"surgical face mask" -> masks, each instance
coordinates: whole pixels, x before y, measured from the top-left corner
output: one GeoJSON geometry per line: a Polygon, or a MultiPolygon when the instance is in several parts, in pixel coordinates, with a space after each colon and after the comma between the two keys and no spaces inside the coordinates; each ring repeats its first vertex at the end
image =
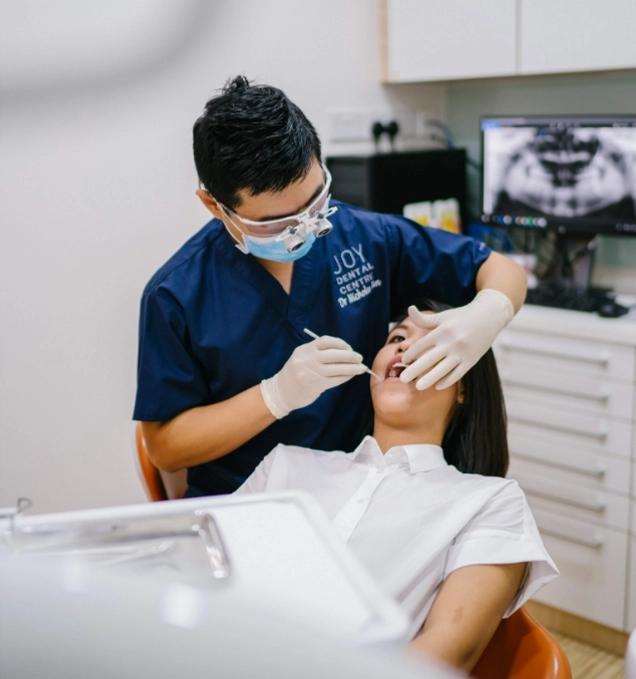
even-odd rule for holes
{"type": "Polygon", "coordinates": [[[304,240],[296,249],[290,252],[287,247],[285,240],[277,237],[258,238],[243,234],[243,244],[236,243],[236,247],[245,254],[251,254],[256,257],[278,262],[292,262],[301,258],[310,250],[316,239],[316,235],[312,232],[305,235],[304,240]]]}
{"type": "Polygon", "coordinates": [[[337,208],[329,206],[331,177],[327,169],[323,166],[325,184],[319,195],[314,199],[309,207],[301,213],[280,219],[260,222],[249,220],[241,217],[233,211],[219,203],[228,220],[240,231],[243,237],[243,244],[236,243],[236,247],[242,252],[273,261],[286,262],[295,261],[307,253],[317,237],[324,237],[334,228],[327,218],[337,211],[337,208]]]}

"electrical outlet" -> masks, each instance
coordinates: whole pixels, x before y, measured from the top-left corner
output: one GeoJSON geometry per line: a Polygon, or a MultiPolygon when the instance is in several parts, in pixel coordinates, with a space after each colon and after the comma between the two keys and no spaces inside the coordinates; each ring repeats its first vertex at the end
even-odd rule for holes
{"type": "Polygon", "coordinates": [[[385,125],[394,120],[399,124],[399,137],[416,137],[416,111],[407,109],[375,108],[368,109],[353,109],[333,110],[329,112],[330,126],[330,141],[345,141],[368,140],[372,138],[371,129],[374,122],[379,122],[385,125]]]}
{"type": "Polygon", "coordinates": [[[421,110],[381,108],[353,109],[334,109],[329,111],[330,133],[330,140],[335,142],[342,141],[355,141],[372,139],[371,129],[374,122],[379,122],[385,125],[394,120],[399,124],[398,138],[430,137],[431,130],[427,128],[427,120],[433,118],[431,113],[421,110]]]}
{"type": "Polygon", "coordinates": [[[376,109],[343,109],[329,111],[330,129],[330,137],[331,141],[347,141],[368,140],[372,139],[371,128],[375,121],[384,122],[391,119],[391,111],[387,109],[382,110],[376,109]]]}

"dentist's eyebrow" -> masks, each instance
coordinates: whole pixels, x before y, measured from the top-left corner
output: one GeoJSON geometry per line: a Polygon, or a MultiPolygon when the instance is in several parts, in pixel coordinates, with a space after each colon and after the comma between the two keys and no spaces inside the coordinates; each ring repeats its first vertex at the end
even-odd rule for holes
{"type": "Polygon", "coordinates": [[[321,194],[324,189],[326,185],[324,180],[317,188],[311,196],[307,201],[300,209],[295,212],[290,214],[278,215],[269,215],[262,217],[257,221],[261,222],[272,221],[274,220],[281,219],[292,216],[301,212],[310,206],[317,197],[321,194]]]}

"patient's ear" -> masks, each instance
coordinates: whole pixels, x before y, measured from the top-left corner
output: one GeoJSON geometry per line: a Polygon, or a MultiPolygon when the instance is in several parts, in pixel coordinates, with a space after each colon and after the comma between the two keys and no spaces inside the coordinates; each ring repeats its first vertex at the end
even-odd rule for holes
{"type": "Polygon", "coordinates": [[[460,381],[457,386],[457,390],[456,403],[461,404],[465,403],[464,402],[464,389],[463,385],[460,381]]]}

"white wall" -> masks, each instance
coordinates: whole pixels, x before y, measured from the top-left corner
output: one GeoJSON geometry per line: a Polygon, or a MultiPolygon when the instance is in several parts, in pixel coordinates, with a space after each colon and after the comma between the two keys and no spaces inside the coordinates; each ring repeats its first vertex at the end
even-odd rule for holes
{"type": "Polygon", "coordinates": [[[92,0],[58,0],[52,4],[27,0],[5,0],[0,8],[0,55],[7,69],[0,68],[3,104],[0,110],[0,441],[0,506],[14,505],[17,496],[31,497],[38,512],[136,502],[144,499],[133,465],[133,426],[130,420],[134,398],[139,296],[147,279],[207,218],[194,195],[196,180],[191,154],[191,127],[206,100],[229,76],[239,73],[280,87],[303,108],[323,136],[327,154],[338,150],[327,142],[329,108],[417,104],[441,115],[442,90],[437,87],[383,88],[379,83],[379,10],[377,0],[116,0],[109,4],[92,0]]]}

